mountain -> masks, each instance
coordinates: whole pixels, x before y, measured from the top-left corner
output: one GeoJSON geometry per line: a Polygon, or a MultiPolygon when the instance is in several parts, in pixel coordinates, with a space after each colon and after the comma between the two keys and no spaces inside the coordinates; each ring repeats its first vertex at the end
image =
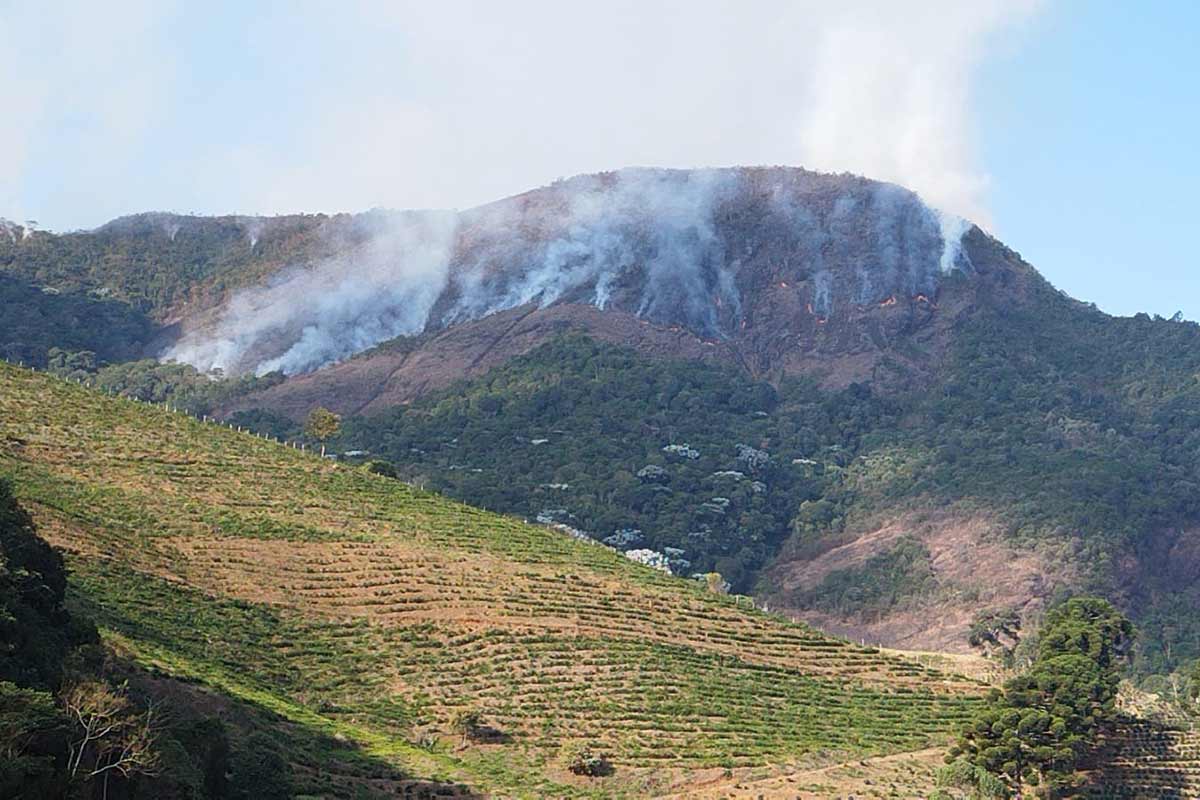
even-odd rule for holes
{"type": "Polygon", "coordinates": [[[915,194],[891,184],[789,168],[686,170],[633,169],[575,178],[465,212],[372,212],[354,217],[200,218],[151,213],[117,220],[94,231],[57,236],[42,232],[0,239],[0,270],[55,292],[87,291],[123,301],[166,327],[147,347],[205,370],[304,373],[402,335],[431,339],[430,359],[450,358],[457,374],[487,360],[492,349],[518,351],[543,338],[530,329],[592,328],[607,340],[644,344],[659,354],[690,357],[706,350],[756,376],[824,368],[843,384],[868,374],[895,339],[928,338],[933,307],[947,279],[964,275],[967,285],[1001,285],[1014,296],[1037,275],[972,225],[928,209],[915,194]],[[654,332],[636,332],[635,318],[654,332]]]}
{"type": "MultiPolygon", "coordinates": [[[[10,480],[41,533],[68,553],[70,608],[97,621],[106,642],[143,670],[138,680],[175,710],[204,708],[233,724],[238,742],[263,736],[292,762],[296,795],[325,797],[600,796],[694,795],[750,777],[791,782],[778,765],[800,764],[819,785],[824,765],[865,766],[875,778],[895,760],[880,756],[941,746],[979,703],[984,686],[878,650],[835,639],[697,583],[669,577],[594,543],[453,502],[395,480],[150,404],[114,397],[42,374],[0,363],[0,476],[10,480]],[[581,744],[606,753],[614,766],[611,776],[590,779],[570,774],[570,751],[581,744]],[[467,735],[459,722],[470,711],[480,715],[467,735]]],[[[902,779],[932,789],[931,766],[919,752],[902,779]]]]}
{"type": "Polygon", "coordinates": [[[101,350],[80,339],[55,343],[55,307],[14,329],[0,320],[0,342],[41,347],[41,364],[123,393],[173,402],[259,430],[296,437],[306,413],[321,405],[344,414],[343,432],[330,445],[351,459],[384,458],[407,480],[493,510],[566,525],[622,550],[649,551],[683,575],[716,569],[735,586],[834,631],[891,644],[963,650],[974,617],[990,610],[1015,610],[1030,623],[1053,598],[1087,589],[1115,599],[1141,626],[1140,671],[1169,671],[1200,655],[1197,590],[1200,466],[1195,407],[1200,360],[1200,327],[1183,321],[1110,317],[1057,291],[1013,251],[974,225],[934,212],[906,189],[865,179],[783,167],[687,171],[639,169],[577,177],[465,212],[414,211],[263,219],[139,215],[88,233],[14,235],[0,242],[0,268],[25,294],[123,304],[152,331],[103,342],[113,362],[133,348],[239,378],[211,384],[187,366],[141,363],[107,366],[48,348],[101,350]]]}
{"type": "Polygon", "coordinates": [[[973,293],[1000,286],[1010,296],[1018,296],[1037,275],[974,227],[930,210],[911,191],[863,179],[779,168],[686,171],[630,170],[576,178],[456,215],[421,213],[373,217],[376,234],[367,245],[232,298],[215,315],[184,322],[182,337],[167,354],[205,369],[305,372],[399,335],[423,337],[402,362],[385,361],[396,377],[384,385],[380,405],[419,394],[421,385],[445,385],[426,368],[430,362],[445,362],[447,375],[469,374],[545,339],[545,333],[570,327],[661,355],[691,357],[706,352],[757,377],[821,369],[842,384],[867,376],[897,340],[924,342],[937,338],[938,319],[952,318],[973,293]],[[964,286],[939,318],[932,314],[943,286],[958,277],[964,286]]]}

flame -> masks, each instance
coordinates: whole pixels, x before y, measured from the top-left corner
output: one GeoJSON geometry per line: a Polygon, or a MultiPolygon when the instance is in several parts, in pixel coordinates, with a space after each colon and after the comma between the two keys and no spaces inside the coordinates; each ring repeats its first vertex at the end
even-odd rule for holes
{"type": "Polygon", "coordinates": [[[880,303],[880,307],[888,307],[893,306],[897,304],[897,298],[893,295],[880,303]]]}
{"type": "Polygon", "coordinates": [[[780,285],[781,288],[788,288],[788,284],[785,282],[781,282],[780,285]]]}

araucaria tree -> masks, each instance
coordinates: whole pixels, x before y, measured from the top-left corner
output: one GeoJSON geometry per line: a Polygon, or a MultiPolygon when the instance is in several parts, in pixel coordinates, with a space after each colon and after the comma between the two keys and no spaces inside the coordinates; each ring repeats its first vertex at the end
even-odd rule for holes
{"type": "Polygon", "coordinates": [[[1050,609],[1044,621],[1035,658],[1029,670],[1005,683],[1002,691],[995,691],[984,709],[968,725],[950,756],[961,757],[1001,779],[1017,794],[1026,786],[1036,786],[1048,797],[1073,784],[1080,759],[1095,745],[1098,736],[1109,730],[1117,717],[1115,705],[1121,665],[1127,660],[1135,633],[1129,620],[1104,599],[1079,596],[1050,609]]]}

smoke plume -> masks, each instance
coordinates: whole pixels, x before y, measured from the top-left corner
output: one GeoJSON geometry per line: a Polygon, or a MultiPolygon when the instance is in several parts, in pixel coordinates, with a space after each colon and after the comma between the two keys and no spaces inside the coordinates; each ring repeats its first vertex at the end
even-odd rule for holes
{"type": "Polygon", "coordinates": [[[378,212],[358,217],[354,224],[369,227],[366,243],[347,250],[336,258],[285,270],[265,286],[239,291],[222,310],[214,327],[192,331],[165,354],[166,358],[191,364],[204,371],[299,373],[354,354],[395,336],[417,333],[424,328],[428,313],[444,286],[456,217],[452,213],[420,212],[393,214],[378,212]]]}
{"type": "Polygon", "coordinates": [[[710,340],[732,336],[743,323],[743,288],[780,277],[808,290],[813,311],[826,318],[848,305],[867,306],[898,294],[933,294],[943,273],[970,267],[959,246],[967,222],[932,210],[907,188],[852,177],[778,168],[681,170],[633,169],[577,177],[466,212],[374,212],[352,219],[353,237],[338,227],[327,231],[338,257],[285,270],[265,286],[238,291],[210,324],[194,328],[165,356],[207,370],[303,373],[393,338],[438,329],[521,306],[544,307],[561,301],[615,309],[664,325],[678,325],[710,340]]]}

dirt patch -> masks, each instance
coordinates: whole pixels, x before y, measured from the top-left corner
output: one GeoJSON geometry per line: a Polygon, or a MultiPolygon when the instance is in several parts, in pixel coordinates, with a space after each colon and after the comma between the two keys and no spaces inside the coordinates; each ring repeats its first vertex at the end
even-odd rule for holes
{"type": "Polygon", "coordinates": [[[1023,550],[1003,540],[1001,525],[990,516],[950,511],[912,512],[848,534],[836,547],[806,559],[785,553],[768,573],[773,589],[769,597],[772,606],[796,614],[817,627],[856,640],[908,649],[970,652],[965,636],[974,615],[984,608],[1017,608],[1026,617],[1040,609],[1057,587],[1074,579],[1071,566],[1049,553],[1023,550]],[[862,568],[870,559],[894,548],[904,536],[916,538],[928,551],[936,589],[918,598],[910,598],[874,619],[853,618],[797,607],[789,599],[818,587],[832,572],[862,568]]]}
{"type": "Polygon", "coordinates": [[[820,800],[873,796],[918,799],[928,797],[935,787],[936,770],[941,766],[944,751],[941,747],[923,750],[836,763],[816,768],[794,765],[755,770],[707,771],[693,773],[660,797],[675,800],[698,798],[761,798],[765,800],[820,800]]]}

